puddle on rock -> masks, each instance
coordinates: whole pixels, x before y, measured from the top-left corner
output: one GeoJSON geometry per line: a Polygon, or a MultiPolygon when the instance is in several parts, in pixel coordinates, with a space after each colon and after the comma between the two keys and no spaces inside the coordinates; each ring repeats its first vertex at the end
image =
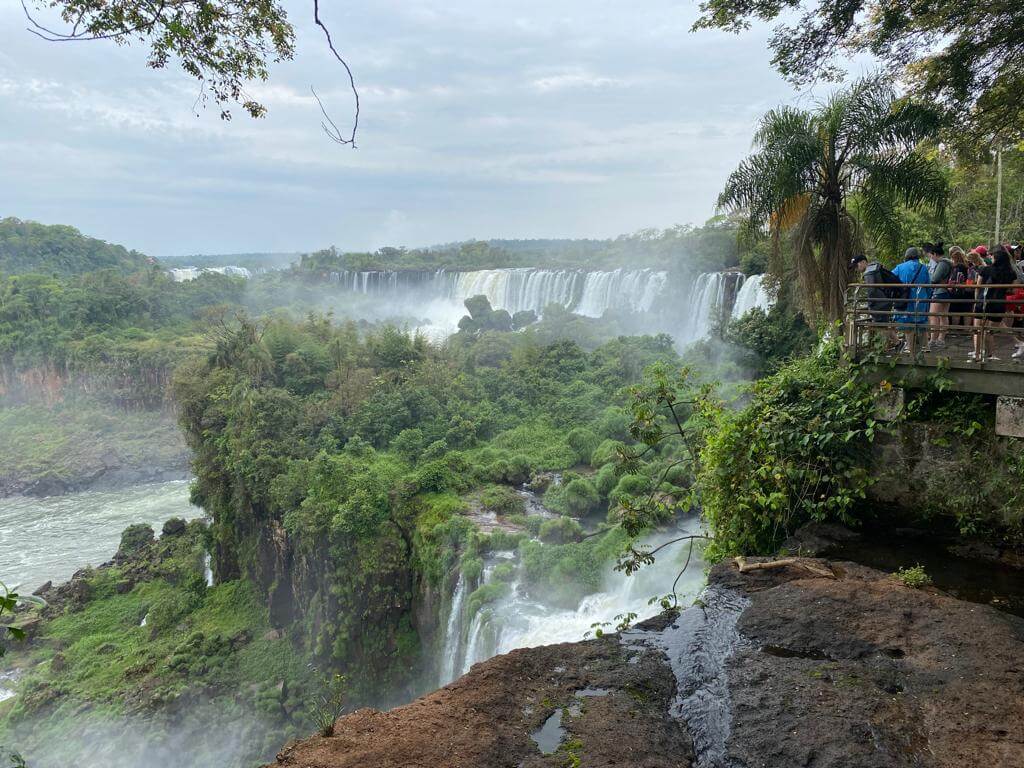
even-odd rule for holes
{"type": "Polygon", "coordinates": [[[564,737],[565,731],[561,724],[562,716],[562,709],[558,708],[545,722],[540,728],[531,733],[531,738],[535,743],[542,754],[548,755],[556,752],[564,737]]]}

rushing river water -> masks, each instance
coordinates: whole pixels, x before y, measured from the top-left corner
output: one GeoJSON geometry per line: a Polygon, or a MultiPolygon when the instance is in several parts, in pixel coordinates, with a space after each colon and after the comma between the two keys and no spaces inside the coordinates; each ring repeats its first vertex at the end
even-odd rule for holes
{"type": "Polygon", "coordinates": [[[194,518],[202,516],[202,510],[189,503],[188,481],[183,480],[137,486],[111,491],[91,491],[44,498],[14,497],[0,498],[0,580],[10,586],[21,585],[22,592],[30,592],[50,579],[56,584],[67,580],[78,569],[87,565],[98,565],[111,559],[118,547],[121,532],[133,523],[149,523],[159,533],[160,525],[170,517],[194,518]]]}

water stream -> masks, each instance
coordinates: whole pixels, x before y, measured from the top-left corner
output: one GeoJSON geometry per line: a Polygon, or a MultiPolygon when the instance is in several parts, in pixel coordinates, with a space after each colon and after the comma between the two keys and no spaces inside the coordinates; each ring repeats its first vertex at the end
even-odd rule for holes
{"type": "MultiPolygon", "coordinates": [[[[442,685],[467,672],[473,664],[514,649],[581,640],[599,624],[606,630],[613,630],[620,617],[632,612],[637,614],[637,622],[661,612],[660,606],[649,599],[667,594],[687,555],[688,542],[678,542],[659,552],[655,563],[630,576],[614,571],[611,563],[606,567],[602,589],[585,597],[574,607],[567,608],[529,590],[525,583],[517,554],[513,552],[495,553],[485,564],[479,584],[467,584],[460,576],[448,618],[438,681],[442,685]],[[499,564],[514,563],[516,570],[507,595],[469,615],[467,599],[478,586],[492,583],[499,564]]],[[[688,605],[705,584],[703,563],[695,553],[687,570],[680,579],[677,589],[681,605],[688,605]]],[[[685,522],[682,531],[662,535],[649,542],[655,545],[670,538],[699,530],[699,520],[692,518],[685,522]]]]}
{"type": "Polygon", "coordinates": [[[202,510],[189,503],[189,482],[184,480],[135,486],[119,490],[89,491],[45,498],[15,497],[0,498],[0,580],[12,587],[20,585],[23,592],[30,592],[50,579],[56,584],[69,580],[74,572],[87,565],[98,565],[110,560],[117,549],[122,531],[131,524],[149,523],[159,535],[161,524],[172,516],[190,519],[202,516],[202,510]]]}

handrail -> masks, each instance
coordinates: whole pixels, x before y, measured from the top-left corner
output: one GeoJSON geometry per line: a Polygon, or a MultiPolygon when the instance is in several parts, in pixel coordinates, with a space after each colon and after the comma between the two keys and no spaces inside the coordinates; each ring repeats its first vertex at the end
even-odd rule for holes
{"type": "Polygon", "coordinates": [[[848,284],[847,288],[869,288],[892,287],[921,288],[938,288],[953,289],[972,288],[976,289],[989,288],[1011,288],[1024,289],[1024,282],[1020,282],[1007,284],[990,284],[970,283],[948,284],[950,283],[929,284],[894,282],[888,283],[852,283],[848,284]]]}
{"type": "Polygon", "coordinates": [[[1009,295],[1015,291],[1024,291],[1024,282],[990,284],[968,283],[852,283],[847,285],[844,306],[844,338],[849,354],[855,359],[861,354],[879,354],[879,339],[887,341],[883,355],[898,363],[920,367],[950,366],[956,368],[1003,373],[1024,374],[1024,360],[1013,347],[1014,343],[1024,344],[1024,327],[1013,327],[1019,323],[1024,324],[1024,297],[1009,295]],[[890,291],[894,289],[910,289],[895,296],[870,294],[879,290],[890,291]],[[932,296],[936,289],[952,294],[936,299],[932,296]],[[1002,312],[986,311],[994,304],[1001,305],[1002,312]],[[932,304],[942,304],[939,312],[931,312],[932,304]],[[1001,295],[992,296],[989,290],[999,290],[1001,295]],[[927,289],[917,296],[912,289],[927,289]],[[1005,311],[1012,307],[1021,311],[1005,311]]]}

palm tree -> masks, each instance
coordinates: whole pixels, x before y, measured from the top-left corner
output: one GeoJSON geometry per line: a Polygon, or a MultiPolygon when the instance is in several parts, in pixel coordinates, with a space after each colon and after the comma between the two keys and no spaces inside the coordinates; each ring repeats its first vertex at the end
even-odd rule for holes
{"type": "Polygon", "coordinates": [[[941,216],[948,187],[942,168],[920,149],[921,142],[937,134],[941,114],[931,106],[897,97],[892,85],[877,77],[859,80],[848,89],[837,92],[810,111],[783,106],[764,115],[752,141],[755,150],[730,176],[718,200],[718,206],[743,215],[746,234],[770,235],[777,257],[783,235],[790,237],[794,265],[807,311],[821,321],[840,318],[850,259],[863,245],[865,233],[894,253],[900,250],[901,225],[898,207],[930,207],[941,216]]]}

